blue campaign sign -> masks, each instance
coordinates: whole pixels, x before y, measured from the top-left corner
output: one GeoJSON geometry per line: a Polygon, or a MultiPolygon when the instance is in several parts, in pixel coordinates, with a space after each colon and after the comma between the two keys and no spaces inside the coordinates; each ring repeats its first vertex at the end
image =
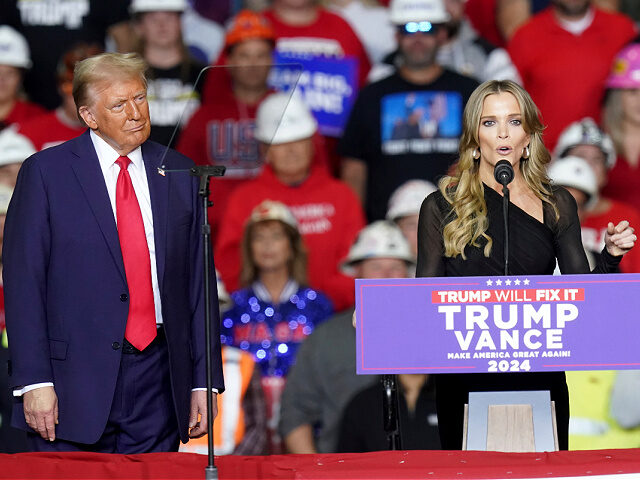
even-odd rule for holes
{"type": "Polygon", "coordinates": [[[292,58],[276,53],[269,80],[270,86],[281,91],[287,91],[296,86],[297,80],[297,87],[318,122],[320,134],[330,136],[340,136],[358,92],[358,75],[357,60],[353,58],[329,59],[322,57],[316,57],[292,58]]]}
{"type": "Polygon", "coordinates": [[[356,280],[357,373],[362,374],[407,373],[471,373],[494,372],[640,369],[640,355],[639,351],[640,323],[637,317],[640,310],[640,274],[589,275],[428,278],[375,280],[356,280]]]}

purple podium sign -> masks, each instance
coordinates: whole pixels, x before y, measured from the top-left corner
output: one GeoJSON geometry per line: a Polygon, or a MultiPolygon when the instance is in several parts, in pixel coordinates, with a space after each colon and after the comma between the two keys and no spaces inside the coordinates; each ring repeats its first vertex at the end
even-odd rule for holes
{"type": "Polygon", "coordinates": [[[640,369],[640,274],[587,275],[420,278],[412,279],[356,280],[357,374],[420,373],[472,373],[495,372],[640,369]]]}

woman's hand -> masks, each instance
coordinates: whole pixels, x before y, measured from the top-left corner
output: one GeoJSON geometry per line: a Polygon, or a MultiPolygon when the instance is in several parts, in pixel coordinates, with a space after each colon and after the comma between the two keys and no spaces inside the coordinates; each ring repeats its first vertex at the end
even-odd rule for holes
{"type": "Polygon", "coordinates": [[[605,237],[605,245],[608,252],[613,256],[621,256],[628,252],[634,245],[637,237],[634,233],[634,229],[630,226],[628,221],[624,220],[614,227],[613,223],[609,221],[605,237]]]}

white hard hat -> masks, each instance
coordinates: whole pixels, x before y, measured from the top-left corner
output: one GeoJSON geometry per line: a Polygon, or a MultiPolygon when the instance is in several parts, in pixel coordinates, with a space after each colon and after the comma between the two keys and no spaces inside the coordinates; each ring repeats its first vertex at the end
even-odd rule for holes
{"type": "Polygon", "coordinates": [[[437,187],[431,182],[424,180],[414,179],[406,182],[400,186],[394,191],[389,200],[386,218],[392,221],[410,215],[418,214],[423,201],[428,195],[437,190],[437,187]]]}
{"type": "Polygon", "coordinates": [[[265,221],[274,220],[280,221],[290,226],[296,230],[298,230],[298,226],[297,221],[290,209],[284,204],[277,201],[265,200],[254,208],[251,213],[247,222],[249,224],[265,221]]]}
{"type": "Polygon", "coordinates": [[[266,98],[257,109],[256,116],[254,137],[261,142],[271,144],[281,144],[300,140],[311,137],[317,131],[317,122],[299,94],[292,95],[285,93],[274,93],[266,98]]]}
{"type": "Polygon", "coordinates": [[[0,167],[10,164],[17,163],[21,163],[37,151],[31,141],[26,137],[18,133],[12,128],[6,128],[0,132],[0,167]]]}
{"type": "Polygon", "coordinates": [[[598,191],[597,180],[596,175],[589,163],[585,159],[575,156],[567,156],[556,160],[548,167],[548,175],[554,184],[561,186],[574,188],[583,192],[590,198],[587,205],[591,205],[596,202],[598,191]]]}
{"type": "Polygon", "coordinates": [[[352,274],[354,264],[363,260],[375,258],[395,258],[403,260],[412,265],[415,263],[415,259],[411,252],[410,247],[402,232],[396,224],[385,220],[378,220],[368,225],[361,230],[355,242],[351,247],[347,256],[342,263],[341,268],[345,273],[352,274]]]}
{"type": "Polygon", "coordinates": [[[130,7],[130,10],[133,14],[137,13],[161,11],[182,12],[187,8],[187,0],[133,0],[130,7]]]}
{"type": "Polygon", "coordinates": [[[410,22],[414,22],[427,21],[435,24],[448,22],[451,18],[445,7],[443,0],[392,0],[390,4],[390,19],[392,23],[399,25],[403,25],[410,22]]]}
{"type": "Polygon", "coordinates": [[[597,125],[593,119],[586,117],[579,121],[572,123],[563,131],[558,140],[554,153],[554,158],[560,158],[566,155],[571,148],[581,145],[592,145],[598,147],[605,155],[607,169],[611,169],[615,165],[616,159],[616,151],[612,140],[609,135],[603,132],[597,125]]]}
{"type": "Polygon", "coordinates": [[[26,40],[18,31],[6,25],[0,26],[0,65],[7,65],[22,68],[30,68],[32,64],[30,57],[30,51],[26,40]]]}

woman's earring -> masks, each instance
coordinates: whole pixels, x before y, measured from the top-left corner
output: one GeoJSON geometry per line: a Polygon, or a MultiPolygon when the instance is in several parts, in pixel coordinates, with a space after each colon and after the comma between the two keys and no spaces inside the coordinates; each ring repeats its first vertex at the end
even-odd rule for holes
{"type": "Polygon", "coordinates": [[[480,157],[480,152],[478,148],[474,148],[473,153],[472,151],[472,155],[474,159],[474,160],[478,160],[480,157]]]}
{"type": "Polygon", "coordinates": [[[524,159],[528,159],[530,156],[530,151],[529,146],[526,146],[524,149],[522,157],[524,159]]]}

